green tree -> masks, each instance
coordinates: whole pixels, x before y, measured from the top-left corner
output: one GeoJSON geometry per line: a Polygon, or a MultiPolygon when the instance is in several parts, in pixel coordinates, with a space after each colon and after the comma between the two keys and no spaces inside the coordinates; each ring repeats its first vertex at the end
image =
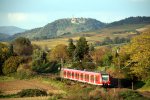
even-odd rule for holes
{"type": "Polygon", "coordinates": [[[8,46],[9,51],[9,55],[12,56],[14,53],[13,48],[13,44],[9,44],[9,48],[8,46]]]}
{"type": "Polygon", "coordinates": [[[104,45],[111,44],[112,42],[113,41],[109,38],[111,37],[106,37],[103,42],[104,45]]]}
{"type": "Polygon", "coordinates": [[[32,66],[39,66],[46,62],[46,53],[44,51],[37,49],[33,51],[32,60],[32,66]]]}
{"type": "Polygon", "coordinates": [[[115,44],[121,43],[120,40],[120,38],[119,37],[115,37],[113,41],[115,44]]]}
{"type": "Polygon", "coordinates": [[[89,51],[91,52],[95,50],[94,45],[91,43],[89,46],[89,51]]]}
{"type": "Polygon", "coordinates": [[[77,42],[74,56],[74,60],[77,61],[83,60],[85,55],[87,55],[89,52],[89,46],[88,45],[85,37],[80,37],[78,41],[77,42]]]}
{"type": "Polygon", "coordinates": [[[69,57],[72,59],[73,57],[74,52],[76,47],[75,46],[73,43],[73,39],[69,39],[68,42],[69,42],[67,50],[68,52],[69,57]]]}
{"type": "Polygon", "coordinates": [[[49,61],[51,62],[47,61],[46,54],[44,51],[37,49],[33,51],[32,60],[33,60],[32,63],[32,70],[37,72],[40,73],[44,73],[57,72],[59,67],[61,66],[56,62],[58,61],[49,61]]]}
{"type": "Polygon", "coordinates": [[[112,62],[112,58],[113,58],[112,54],[109,50],[106,54],[105,53],[102,59],[103,65],[106,66],[110,66],[112,62]]]}
{"type": "Polygon", "coordinates": [[[22,37],[18,37],[20,38],[15,39],[12,44],[13,44],[13,48],[15,53],[18,55],[22,55],[26,56],[31,55],[33,50],[32,49],[31,41],[27,38],[22,37]]]}

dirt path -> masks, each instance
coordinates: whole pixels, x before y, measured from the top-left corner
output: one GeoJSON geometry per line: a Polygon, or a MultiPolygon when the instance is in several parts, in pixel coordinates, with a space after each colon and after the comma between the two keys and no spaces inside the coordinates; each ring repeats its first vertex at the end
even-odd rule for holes
{"type": "Polygon", "coordinates": [[[31,97],[19,98],[1,98],[0,100],[47,100],[51,97],[46,96],[48,97],[43,97],[45,96],[41,97],[31,97]]]}
{"type": "Polygon", "coordinates": [[[57,90],[55,88],[49,85],[36,80],[13,80],[15,81],[5,82],[0,82],[0,90],[5,94],[12,94],[16,93],[21,90],[24,89],[40,89],[48,91],[49,90],[57,90]]]}

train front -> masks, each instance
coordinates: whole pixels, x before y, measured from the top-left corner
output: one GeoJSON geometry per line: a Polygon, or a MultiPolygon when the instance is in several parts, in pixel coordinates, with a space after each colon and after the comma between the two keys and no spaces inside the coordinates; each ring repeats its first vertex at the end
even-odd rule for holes
{"type": "Polygon", "coordinates": [[[102,84],[105,85],[111,85],[110,81],[110,77],[109,74],[102,74],[102,84]]]}

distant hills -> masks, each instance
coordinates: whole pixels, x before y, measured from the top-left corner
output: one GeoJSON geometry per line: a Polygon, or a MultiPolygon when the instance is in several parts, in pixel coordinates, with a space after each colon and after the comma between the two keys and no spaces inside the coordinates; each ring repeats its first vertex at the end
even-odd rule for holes
{"type": "MultiPolygon", "coordinates": [[[[45,26],[33,29],[24,31],[25,32],[19,32],[16,34],[13,34],[15,35],[9,37],[9,40],[12,39],[19,37],[25,37],[33,40],[42,39],[54,38],[56,37],[69,35],[73,35],[77,33],[79,34],[81,32],[94,31],[109,27],[112,27],[124,25],[132,25],[132,27],[135,23],[135,25],[140,24],[147,25],[145,24],[150,24],[150,17],[128,17],[130,18],[121,19],[123,20],[113,22],[108,24],[102,22],[95,19],[89,18],[70,18],[60,19],[53,22],[49,23],[46,25],[45,26]]],[[[9,30],[7,30],[7,33],[10,33],[9,30]]],[[[1,34],[1,36],[4,36],[4,33],[3,35],[1,34]]],[[[3,32],[0,31],[0,33],[3,33],[3,32]]],[[[14,31],[12,32],[14,33],[14,31]]],[[[7,37],[6,35],[5,37],[7,37]]]]}
{"type": "Polygon", "coordinates": [[[26,31],[26,30],[18,27],[12,26],[0,26],[0,33],[6,34],[9,35],[14,35],[14,34],[26,31]]]}
{"type": "Polygon", "coordinates": [[[129,25],[133,24],[150,24],[150,17],[143,17],[137,16],[139,17],[131,17],[123,19],[122,20],[113,22],[107,25],[107,27],[114,26],[127,25],[131,24],[129,25]]]}

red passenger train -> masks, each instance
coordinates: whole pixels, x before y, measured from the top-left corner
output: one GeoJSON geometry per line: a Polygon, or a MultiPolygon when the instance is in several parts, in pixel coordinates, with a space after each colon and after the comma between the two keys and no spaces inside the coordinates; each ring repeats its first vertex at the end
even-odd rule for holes
{"type": "Polygon", "coordinates": [[[95,85],[110,85],[111,83],[110,82],[110,78],[109,74],[104,74],[96,72],[83,71],[79,70],[71,69],[63,68],[62,70],[61,77],[64,78],[72,80],[74,80],[87,83],[95,85]]]}

